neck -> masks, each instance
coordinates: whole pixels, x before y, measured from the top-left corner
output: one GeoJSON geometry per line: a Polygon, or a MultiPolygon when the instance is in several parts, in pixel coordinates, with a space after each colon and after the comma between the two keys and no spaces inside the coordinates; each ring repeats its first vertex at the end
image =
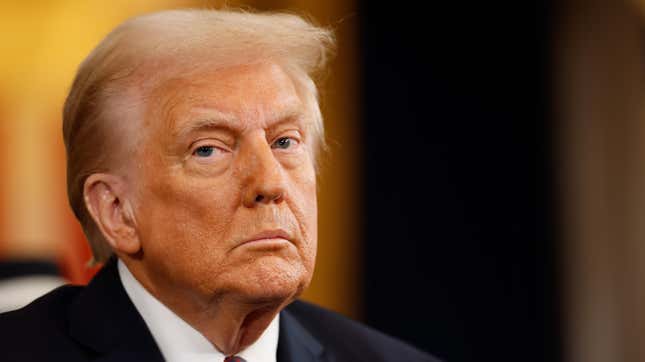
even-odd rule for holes
{"type": "Polygon", "coordinates": [[[263,333],[284,305],[280,304],[248,305],[230,300],[223,299],[215,305],[209,306],[208,311],[187,313],[181,317],[199,331],[219,350],[227,355],[235,354],[255,342],[263,333]],[[208,314],[208,318],[203,317],[208,314]]]}
{"type": "Polygon", "coordinates": [[[231,293],[222,293],[210,298],[202,298],[184,289],[176,288],[167,284],[160,288],[161,283],[154,283],[143,269],[131,264],[124,260],[126,266],[141,285],[152,295],[177,315],[202,334],[213,346],[226,355],[234,355],[255,342],[262,334],[276,316],[296,296],[275,300],[264,300],[259,302],[231,293]]]}

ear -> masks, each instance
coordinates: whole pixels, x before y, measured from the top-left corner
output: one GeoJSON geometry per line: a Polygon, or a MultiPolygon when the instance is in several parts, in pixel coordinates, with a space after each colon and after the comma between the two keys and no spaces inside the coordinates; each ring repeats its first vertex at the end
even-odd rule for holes
{"type": "Polygon", "coordinates": [[[94,221],[106,240],[115,252],[127,254],[134,254],[140,251],[141,246],[136,229],[135,220],[130,201],[126,197],[127,186],[125,182],[121,177],[113,175],[101,173],[97,173],[89,176],[84,183],[84,199],[86,207],[94,221]]]}

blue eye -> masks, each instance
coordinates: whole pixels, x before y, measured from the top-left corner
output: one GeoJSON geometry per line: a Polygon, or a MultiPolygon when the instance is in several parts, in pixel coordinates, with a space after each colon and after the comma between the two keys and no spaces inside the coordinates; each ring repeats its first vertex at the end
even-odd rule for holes
{"type": "Polygon", "coordinates": [[[291,146],[291,138],[287,137],[282,137],[275,142],[272,147],[275,148],[287,149],[288,148],[291,146]]]}
{"type": "Polygon", "coordinates": [[[212,155],[214,151],[214,147],[212,146],[200,146],[202,147],[198,147],[193,153],[195,155],[199,157],[208,157],[212,155]]]}

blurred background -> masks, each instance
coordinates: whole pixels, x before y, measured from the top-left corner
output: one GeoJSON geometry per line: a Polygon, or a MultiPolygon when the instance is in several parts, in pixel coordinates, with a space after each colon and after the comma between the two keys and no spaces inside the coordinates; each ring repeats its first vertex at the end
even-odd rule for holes
{"type": "MultiPolygon", "coordinates": [[[[309,15],[315,22],[336,29],[339,49],[323,86],[322,103],[330,151],[321,161],[319,251],[314,282],[304,297],[403,339],[448,361],[644,361],[645,351],[645,201],[645,0],[596,0],[464,2],[425,2],[422,6],[363,0],[259,0],[225,2],[230,6],[246,6],[260,10],[287,10],[309,15]]],[[[97,270],[86,266],[90,254],[81,231],[68,206],[65,191],[65,163],[61,132],[61,107],[78,64],[111,28],[129,17],[154,10],[187,7],[222,7],[223,1],[154,0],[29,0],[0,3],[0,265],[0,301],[18,297],[16,279],[47,275],[45,289],[64,281],[86,283],[97,270]]]]}

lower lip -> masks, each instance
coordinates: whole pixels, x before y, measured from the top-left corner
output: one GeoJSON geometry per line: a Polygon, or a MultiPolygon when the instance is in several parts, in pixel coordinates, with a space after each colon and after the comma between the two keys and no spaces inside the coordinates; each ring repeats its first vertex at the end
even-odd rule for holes
{"type": "Polygon", "coordinates": [[[265,238],[263,239],[259,239],[246,242],[239,246],[258,248],[267,249],[276,249],[284,247],[290,243],[287,239],[281,238],[265,238]]]}

